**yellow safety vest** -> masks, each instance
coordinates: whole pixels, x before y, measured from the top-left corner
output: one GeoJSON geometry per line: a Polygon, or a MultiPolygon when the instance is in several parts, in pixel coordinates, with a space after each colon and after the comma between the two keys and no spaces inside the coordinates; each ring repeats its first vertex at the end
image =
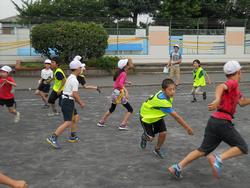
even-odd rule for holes
{"type": "Polygon", "coordinates": [[[194,78],[193,82],[193,86],[195,87],[206,86],[205,73],[205,72],[202,67],[200,67],[195,71],[194,69],[193,74],[193,80],[194,78]]]}
{"type": "Polygon", "coordinates": [[[142,121],[149,124],[152,123],[156,122],[165,117],[167,115],[160,109],[163,108],[172,108],[172,106],[173,98],[167,99],[160,99],[159,96],[163,91],[160,91],[155,94],[156,95],[151,96],[148,100],[143,103],[140,110],[140,116],[142,117],[142,121]]]}
{"type": "MultiPolygon", "coordinates": [[[[56,93],[57,91],[58,93],[60,86],[61,88],[62,80],[58,80],[56,77],[56,75],[58,72],[62,73],[65,78],[66,78],[66,77],[62,69],[61,68],[57,68],[55,72],[54,73],[54,82],[53,89],[56,93]]],[[[62,91],[64,89],[64,85],[61,89],[62,91]]]]}

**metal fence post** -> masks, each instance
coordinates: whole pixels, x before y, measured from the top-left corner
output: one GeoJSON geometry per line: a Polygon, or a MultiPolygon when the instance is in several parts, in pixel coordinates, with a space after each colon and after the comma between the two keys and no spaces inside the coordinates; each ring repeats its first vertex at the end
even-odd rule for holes
{"type": "Polygon", "coordinates": [[[117,57],[119,54],[119,43],[118,45],[119,41],[119,27],[118,20],[117,18],[117,22],[116,26],[118,27],[116,27],[117,41],[117,57]]]}
{"type": "Polygon", "coordinates": [[[199,17],[197,20],[197,34],[196,32],[197,36],[197,54],[199,54],[199,17]]]}

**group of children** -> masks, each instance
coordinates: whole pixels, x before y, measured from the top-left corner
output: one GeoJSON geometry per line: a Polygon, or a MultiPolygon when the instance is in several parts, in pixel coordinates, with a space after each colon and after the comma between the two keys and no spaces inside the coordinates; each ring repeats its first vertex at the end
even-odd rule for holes
{"type": "MultiPolygon", "coordinates": [[[[203,141],[200,147],[187,155],[184,159],[168,168],[169,173],[175,177],[180,179],[182,170],[191,162],[203,156],[207,156],[210,165],[211,165],[213,173],[215,177],[220,177],[222,165],[224,160],[249,152],[246,143],[234,126],[232,122],[238,104],[242,106],[250,105],[250,99],[244,98],[239,89],[239,83],[241,76],[241,65],[236,61],[228,61],[224,66],[224,72],[228,80],[216,88],[214,101],[208,105],[208,109],[213,112],[208,122],[206,127],[203,141]],[[232,147],[221,154],[211,154],[222,141],[223,141],[232,147]]],[[[68,64],[71,71],[70,75],[67,79],[61,68],[59,68],[59,60],[54,58],[45,61],[45,68],[42,73],[37,92],[43,99],[46,107],[50,104],[54,114],[59,114],[55,107],[55,100],[60,97],[60,105],[64,121],[47,140],[50,145],[59,150],[58,137],[63,133],[66,128],[70,128],[71,132],[68,140],[71,142],[76,142],[80,140],[76,134],[79,118],[75,106],[76,101],[82,109],[85,106],[78,93],[79,83],[85,85],[86,81],[81,75],[85,68],[85,64],[81,63],[81,57],[77,56],[68,64]],[[54,87],[47,101],[46,97],[48,94],[48,89],[52,80],[54,80],[54,87]],[[54,75],[49,70],[49,66],[54,70],[54,75]]],[[[146,148],[148,142],[152,142],[156,134],[159,134],[157,143],[153,152],[160,158],[165,158],[160,149],[165,140],[167,131],[166,125],[163,118],[169,113],[186,131],[190,135],[194,135],[193,130],[188,124],[173,108],[173,99],[175,94],[176,84],[172,79],[168,78],[162,81],[161,90],[149,97],[146,101],[142,103],[140,110],[140,120],[143,130],[140,145],[142,149],[146,148]]],[[[127,79],[127,71],[134,66],[131,59],[121,59],[118,63],[118,69],[113,78],[114,82],[111,98],[111,105],[109,109],[103,116],[97,124],[100,127],[104,127],[109,117],[115,110],[118,104],[122,104],[127,111],[119,127],[119,130],[128,130],[128,120],[133,112],[133,108],[128,101],[128,92],[125,86],[132,84],[127,79]]],[[[20,113],[16,111],[13,107],[15,103],[13,95],[9,95],[12,87],[16,85],[12,77],[8,76],[12,68],[6,66],[1,67],[0,88],[0,105],[6,105],[11,113],[15,114],[15,120],[20,118],[20,113]]],[[[206,99],[206,93],[204,89],[206,85],[205,77],[207,77],[209,85],[211,82],[208,75],[203,69],[199,60],[194,60],[193,63],[193,88],[191,93],[193,97],[192,102],[197,102],[196,95],[202,95],[204,100],[206,99]]],[[[96,86],[86,86],[86,88],[95,89],[100,93],[100,89],[96,86]]]]}

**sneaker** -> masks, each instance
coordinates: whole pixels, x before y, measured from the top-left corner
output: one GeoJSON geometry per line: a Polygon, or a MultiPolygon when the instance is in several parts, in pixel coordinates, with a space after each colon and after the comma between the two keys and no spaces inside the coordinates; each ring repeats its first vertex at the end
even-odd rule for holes
{"type": "Polygon", "coordinates": [[[178,164],[176,164],[172,165],[172,166],[168,168],[168,170],[171,176],[172,176],[178,179],[182,178],[181,174],[181,170],[178,164]]]}
{"type": "Polygon", "coordinates": [[[105,127],[105,123],[100,121],[100,122],[97,123],[97,126],[101,127],[105,127]]]}
{"type": "Polygon", "coordinates": [[[197,102],[197,99],[195,98],[190,102],[193,103],[197,102]]]}
{"type": "Polygon", "coordinates": [[[14,118],[14,123],[18,123],[20,120],[20,112],[16,112],[16,114],[14,118]]]}
{"type": "Polygon", "coordinates": [[[155,149],[153,152],[155,155],[161,159],[165,159],[164,158],[160,150],[161,149],[155,149]]]}
{"type": "Polygon", "coordinates": [[[127,125],[125,125],[121,124],[118,129],[122,131],[123,130],[127,131],[128,130],[127,125]]]}
{"type": "Polygon", "coordinates": [[[56,139],[52,138],[54,137],[50,137],[46,139],[46,140],[50,145],[56,149],[60,149],[61,148],[56,139]]]}
{"type": "Polygon", "coordinates": [[[140,145],[142,149],[145,149],[147,144],[147,137],[145,133],[143,133],[141,137],[141,141],[140,145]]]}
{"type": "Polygon", "coordinates": [[[214,177],[219,178],[221,176],[221,172],[222,164],[221,160],[219,156],[214,154],[212,154],[207,157],[209,162],[211,166],[214,177]]]}
{"type": "Polygon", "coordinates": [[[79,140],[81,139],[77,136],[73,136],[75,137],[70,136],[68,139],[69,142],[74,143],[81,141],[79,140]]]}
{"type": "Polygon", "coordinates": [[[51,117],[60,115],[60,113],[56,111],[57,112],[54,112],[48,113],[48,116],[51,117]]]}

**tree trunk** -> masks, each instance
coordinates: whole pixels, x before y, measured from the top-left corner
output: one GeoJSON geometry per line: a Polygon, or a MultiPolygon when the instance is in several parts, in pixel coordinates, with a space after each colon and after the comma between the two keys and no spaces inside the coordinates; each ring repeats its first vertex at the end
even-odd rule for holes
{"type": "Polygon", "coordinates": [[[134,13],[132,19],[133,19],[133,23],[135,27],[137,26],[138,14],[139,13],[134,13]]]}

